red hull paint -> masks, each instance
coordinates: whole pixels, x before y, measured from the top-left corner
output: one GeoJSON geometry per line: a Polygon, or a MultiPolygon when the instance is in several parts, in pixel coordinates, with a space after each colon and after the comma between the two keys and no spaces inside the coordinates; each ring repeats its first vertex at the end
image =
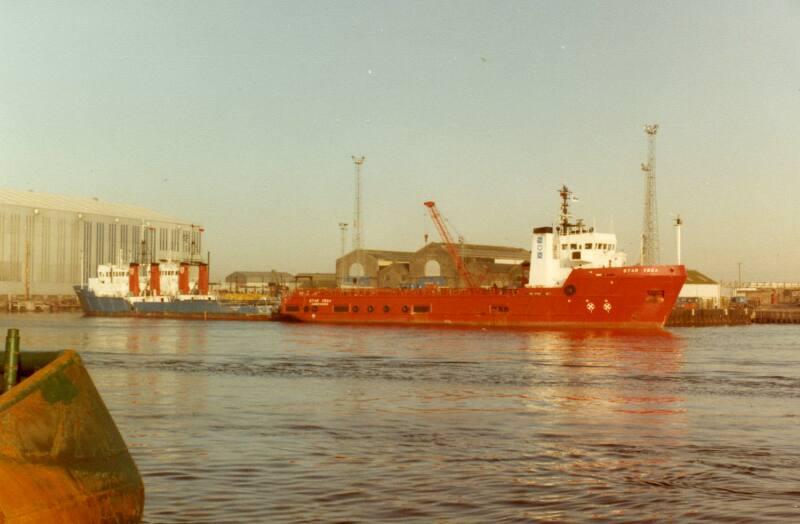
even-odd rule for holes
{"type": "Polygon", "coordinates": [[[371,324],[459,325],[510,327],[537,327],[662,328],[686,279],[685,266],[629,266],[612,268],[574,269],[562,287],[553,288],[487,289],[460,289],[432,288],[409,290],[384,288],[368,289],[326,289],[298,290],[284,298],[280,308],[283,319],[307,322],[371,324]]]}

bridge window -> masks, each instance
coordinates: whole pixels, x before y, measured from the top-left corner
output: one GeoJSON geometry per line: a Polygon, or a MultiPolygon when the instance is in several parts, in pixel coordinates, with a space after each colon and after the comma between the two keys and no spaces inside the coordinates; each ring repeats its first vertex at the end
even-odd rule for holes
{"type": "Polygon", "coordinates": [[[578,245],[576,243],[572,243],[571,245],[570,243],[570,249],[578,249],[578,245]]]}
{"type": "Polygon", "coordinates": [[[562,250],[567,250],[568,248],[568,244],[562,244],[561,247],[562,250]]]}
{"type": "Polygon", "coordinates": [[[592,245],[594,244],[591,243],[586,243],[585,245],[585,249],[592,249],[592,245]]]}

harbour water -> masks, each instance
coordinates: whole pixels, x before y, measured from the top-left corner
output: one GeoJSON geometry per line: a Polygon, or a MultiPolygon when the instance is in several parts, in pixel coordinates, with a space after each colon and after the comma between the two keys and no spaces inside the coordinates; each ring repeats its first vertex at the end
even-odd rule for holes
{"type": "Polygon", "coordinates": [[[224,522],[417,521],[500,522],[615,520],[799,521],[800,513],[800,332],[796,326],[749,326],[675,330],[659,333],[551,332],[320,326],[294,324],[88,318],[76,314],[4,315],[5,326],[21,329],[23,350],[77,348],[133,453],[146,484],[145,522],[220,523],[224,522]]]}

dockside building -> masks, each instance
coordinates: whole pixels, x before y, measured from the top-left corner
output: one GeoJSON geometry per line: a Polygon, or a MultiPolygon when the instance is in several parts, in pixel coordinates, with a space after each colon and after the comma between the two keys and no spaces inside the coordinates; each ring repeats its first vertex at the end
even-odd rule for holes
{"type": "MultiPolygon", "coordinates": [[[[436,285],[444,287],[461,287],[466,286],[445,245],[438,242],[430,242],[415,252],[364,249],[352,251],[339,258],[336,263],[338,283],[342,287],[423,287],[427,285],[436,285]]],[[[526,283],[531,251],[515,247],[468,244],[459,244],[457,248],[467,268],[480,286],[519,287],[526,283]]]]}
{"type": "Polygon", "coordinates": [[[0,294],[30,297],[49,295],[73,294],[73,285],[79,284],[96,275],[97,265],[107,263],[149,262],[164,259],[185,260],[200,260],[202,256],[202,228],[196,224],[141,207],[107,202],[92,198],[83,198],[9,189],[0,189],[0,294]]]}

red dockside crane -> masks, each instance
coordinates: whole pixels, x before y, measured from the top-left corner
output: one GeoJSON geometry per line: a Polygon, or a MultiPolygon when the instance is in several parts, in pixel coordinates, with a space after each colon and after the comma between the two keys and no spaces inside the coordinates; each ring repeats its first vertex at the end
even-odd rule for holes
{"type": "Polygon", "coordinates": [[[453,242],[442,217],[433,201],[428,201],[423,203],[428,209],[432,219],[438,230],[441,237],[458,272],[468,288],[477,288],[474,278],[467,268],[460,254],[458,249],[453,242]]]}

